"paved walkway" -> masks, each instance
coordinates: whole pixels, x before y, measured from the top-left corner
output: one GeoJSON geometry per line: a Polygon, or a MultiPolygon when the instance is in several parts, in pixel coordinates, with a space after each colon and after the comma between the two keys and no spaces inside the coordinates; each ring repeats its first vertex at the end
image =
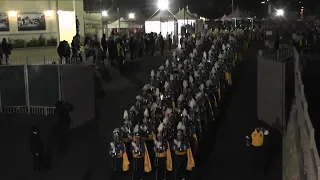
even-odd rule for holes
{"type": "MultiPolygon", "coordinates": [[[[263,179],[260,174],[253,171],[250,150],[245,144],[245,136],[250,134],[253,128],[256,126],[257,110],[256,106],[257,102],[256,94],[257,84],[257,55],[259,49],[263,48],[262,44],[254,43],[244,56],[244,62],[238,66],[236,70],[233,74],[234,83],[231,95],[230,103],[221,119],[221,123],[216,134],[214,147],[207,157],[207,161],[197,173],[196,179],[201,180],[218,179],[216,180],[252,179],[254,180],[259,179],[263,179]]],[[[281,157],[279,157],[273,166],[274,168],[270,169],[269,177],[264,179],[277,180],[281,180],[281,157]]]]}
{"type": "MultiPolygon", "coordinates": [[[[122,119],[123,111],[131,106],[136,95],[140,93],[144,84],[149,81],[150,70],[157,68],[165,62],[166,58],[157,56],[157,57],[147,57],[140,61],[131,62],[121,70],[112,67],[108,67],[108,72],[102,72],[104,79],[104,85],[106,92],[106,97],[98,101],[99,112],[97,120],[91,125],[79,130],[80,132],[75,134],[68,154],[62,158],[54,158],[53,165],[53,170],[44,172],[40,174],[33,173],[32,169],[28,143],[28,127],[31,127],[30,122],[21,121],[19,128],[16,128],[15,122],[10,119],[3,121],[3,127],[0,123],[0,141],[5,143],[1,144],[0,153],[0,159],[6,159],[0,162],[0,168],[4,170],[4,173],[0,173],[0,179],[13,180],[21,179],[72,180],[80,180],[87,174],[91,180],[106,180],[110,179],[109,173],[111,161],[108,151],[108,145],[111,140],[111,133],[114,128],[119,127],[122,123],[122,119]]],[[[245,145],[245,137],[250,131],[256,118],[256,56],[260,45],[254,43],[251,48],[244,57],[244,61],[233,75],[234,81],[234,85],[229,104],[227,107],[216,135],[213,133],[208,140],[213,140],[207,143],[214,145],[212,147],[208,147],[208,151],[201,152],[201,163],[195,165],[198,167],[193,172],[188,175],[190,180],[207,180],[212,179],[223,180],[246,179],[256,179],[260,177],[254,176],[252,171],[249,151],[245,145]]],[[[269,174],[277,174],[268,179],[278,180],[281,167],[277,164],[273,166],[279,171],[273,171],[269,174]]],[[[51,125],[44,125],[45,127],[39,130],[42,132],[49,131],[51,125]]],[[[36,121],[40,124],[46,120],[41,118],[36,121]]],[[[147,180],[155,180],[154,176],[150,175],[147,180]]],[[[171,57],[172,53],[167,53],[165,57],[171,57]]],[[[212,129],[216,130],[217,126],[212,129]]],[[[128,177],[124,180],[132,178],[128,177]]]]}

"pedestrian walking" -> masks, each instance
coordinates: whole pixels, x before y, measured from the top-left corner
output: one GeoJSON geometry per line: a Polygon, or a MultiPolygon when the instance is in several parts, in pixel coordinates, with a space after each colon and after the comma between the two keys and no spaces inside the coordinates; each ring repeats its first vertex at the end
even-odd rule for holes
{"type": "Polygon", "coordinates": [[[32,127],[32,130],[30,136],[30,143],[31,153],[33,157],[33,167],[35,172],[39,172],[43,171],[44,167],[44,155],[43,157],[44,149],[44,144],[39,134],[39,132],[37,128],[36,127],[32,127]]]}

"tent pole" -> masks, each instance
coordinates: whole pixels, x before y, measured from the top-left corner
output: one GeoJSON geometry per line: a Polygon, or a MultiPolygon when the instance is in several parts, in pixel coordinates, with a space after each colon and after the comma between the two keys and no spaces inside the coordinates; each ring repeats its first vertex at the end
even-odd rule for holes
{"type": "Polygon", "coordinates": [[[117,8],[118,20],[119,36],[119,38],[121,34],[120,23],[120,12],[119,8],[117,8]]]}

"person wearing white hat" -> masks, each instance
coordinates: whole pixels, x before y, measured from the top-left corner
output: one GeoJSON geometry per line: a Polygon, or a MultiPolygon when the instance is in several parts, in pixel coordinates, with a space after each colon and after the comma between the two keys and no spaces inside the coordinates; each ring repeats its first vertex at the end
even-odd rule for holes
{"type": "Polygon", "coordinates": [[[164,137],[164,127],[163,123],[160,123],[157,129],[158,133],[157,132],[157,137],[154,141],[154,146],[155,158],[154,165],[156,169],[156,180],[165,180],[167,176],[167,172],[170,171],[172,171],[173,167],[172,166],[172,159],[171,155],[170,146],[168,139],[164,137]]]}
{"type": "Polygon", "coordinates": [[[124,113],[123,118],[124,120],[124,124],[121,128],[122,141],[125,143],[127,143],[132,140],[133,134],[133,128],[131,123],[129,119],[129,115],[127,110],[125,110],[124,113]]]}
{"type": "Polygon", "coordinates": [[[114,176],[115,174],[118,178],[120,177],[122,173],[120,172],[124,171],[128,171],[129,169],[129,164],[130,164],[127,153],[127,149],[125,143],[121,141],[120,137],[121,135],[120,131],[117,127],[113,132],[113,140],[114,141],[110,142],[110,149],[109,153],[113,159],[113,166],[114,176]]]}
{"type": "Polygon", "coordinates": [[[195,163],[192,152],[191,147],[188,141],[185,137],[186,129],[182,122],[180,122],[177,127],[177,137],[178,138],[174,139],[173,148],[175,156],[174,161],[175,159],[175,179],[184,180],[186,179],[186,176],[187,170],[190,171],[195,167],[195,163]]]}
{"type": "Polygon", "coordinates": [[[149,112],[150,111],[146,108],[144,112],[144,119],[143,117],[142,124],[140,126],[141,131],[142,139],[147,142],[148,141],[150,141],[155,138],[155,131],[152,125],[151,124],[149,112]]]}
{"type": "Polygon", "coordinates": [[[141,133],[139,125],[136,125],[134,129],[134,133],[135,135],[132,142],[131,143],[131,150],[133,158],[133,175],[132,179],[137,180],[143,180],[145,176],[145,172],[149,173],[152,170],[151,163],[147,146],[146,145],[141,139],[141,133]]]}

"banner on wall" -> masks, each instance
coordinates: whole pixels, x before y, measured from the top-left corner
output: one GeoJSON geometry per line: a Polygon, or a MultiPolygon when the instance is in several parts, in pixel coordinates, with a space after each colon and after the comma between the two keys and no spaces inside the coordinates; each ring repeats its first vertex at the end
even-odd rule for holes
{"type": "Polygon", "coordinates": [[[4,13],[0,13],[0,31],[8,31],[10,30],[9,25],[9,23],[8,14],[4,13]]]}
{"type": "Polygon", "coordinates": [[[30,13],[26,14],[18,14],[17,20],[18,26],[18,31],[33,31],[42,30],[46,30],[45,14],[39,13],[30,13]]]}

